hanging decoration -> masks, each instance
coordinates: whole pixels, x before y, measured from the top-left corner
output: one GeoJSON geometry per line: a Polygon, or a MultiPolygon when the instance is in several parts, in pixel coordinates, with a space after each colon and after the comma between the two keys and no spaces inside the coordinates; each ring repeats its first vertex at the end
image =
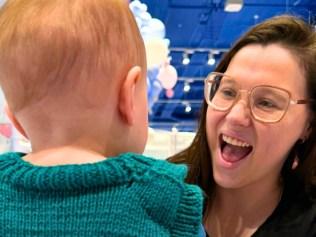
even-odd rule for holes
{"type": "Polygon", "coordinates": [[[148,11],[146,4],[142,3],[138,0],[135,0],[130,3],[130,8],[134,15],[138,26],[145,43],[147,60],[147,65],[149,69],[153,67],[158,66],[163,63],[168,59],[169,50],[168,49],[170,41],[165,38],[165,27],[164,23],[160,20],[152,17],[148,11]]]}
{"type": "Polygon", "coordinates": [[[168,98],[172,98],[174,94],[173,89],[176,84],[178,79],[178,75],[176,70],[173,66],[168,63],[170,62],[165,62],[160,68],[157,77],[161,83],[162,86],[165,90],[166,88],[166,95],[168,98]]]}
{"type": "Polygon", "coordinates": [[[147,81],[148,101],[149,113],[153,112],[151,110],[151,109],[154,104],[158,99],[161,92],[163,88],[161,83],[158,79],[159,68],[157,67],[150,69],[149,71],[148,69],[147,76],[147,81]]]}
{"type": "Polygon", "coordinates": [[[129,3],[130,8],[134,15],[145,44],[147,61],[148,75],[147,81],[148,87],[148,97],[149,111],[151,111],[152,106],[158,99],[162,89],[166,89],[166,95],[168,98],[172,98],[174,93],[172,89],[176,83],[178,78],[176,69],[170,64],[170,59],[168,58],[169,52],[169,46],[170,42],[169,39],[165,38],[166,32],[164,23],[160,20],[152,17],[148,11],[147,5],[143,3],[139,0],[135,0],[129,3]]]}

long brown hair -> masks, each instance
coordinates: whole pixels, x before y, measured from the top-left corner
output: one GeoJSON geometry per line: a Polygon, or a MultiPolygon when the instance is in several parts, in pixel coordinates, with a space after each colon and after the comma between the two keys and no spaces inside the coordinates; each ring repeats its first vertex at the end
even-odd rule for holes
{"type": "MultiPolygon", "coordinates": [[[[297,59],[303,70],[307,85],[309,99],[316,101],[316,34],[313,28],[302,20],[296,17],[287,15],[284,15],[271,18],[253,27],[241,37],[223,58],[214,71],[225,72],[230,62],[237,52],[244,47],[250,44],[258,44],[263,46],[276,43],[289,50],[297,59]]],[[[214,191],[215,184],[212,171],[211,156],[206,137],[206,117],[207,105],[204,99],[201,111],[198,129],[195,137],[191,145],[183,151],[169,158],[169,161],[176,163],[183,163],[188,165],[189,169],[187,177],[187,182],[196,184],[200,186],[209,197],[214,191]]],[[[283,166],[282,174],[283,178],[295,175],[300,180],[303,182],[307,192],[312,198],[312,188],[316,183],[316,119],[314,115],[316,112],[316,103],[310,103],[309,106],[312,116],[312,120],[310,126],[311,131],[310,135],[300,147],[299,155],[301,159],[300,165],[295,171],[287,170],[283,166]]],[[[290,153],[295,155],[299,152],[293,147],[290,153]]],[[[285,178],[284,182],[289,182],[285,178]]]]}

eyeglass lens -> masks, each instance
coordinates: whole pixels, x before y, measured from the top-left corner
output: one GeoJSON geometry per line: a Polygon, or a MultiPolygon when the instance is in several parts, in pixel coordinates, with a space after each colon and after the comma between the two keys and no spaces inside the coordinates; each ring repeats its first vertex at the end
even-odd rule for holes
{"type": "MultiPolygon", "coordinates": [[[[258,86],[253,88],[250,92],[246,91],[248,94],[249,103],[253,116],[257,119],[266,122],[271,122],[279,120],[283,116],[286,111],[288,107],[290,98],[289,94],[285,91],[281,89],[276,88],[267,86],[258,86]]],[[[239,99],[242,91],[239,86],[237,82],[233,80],[222,75],[215,75],[210,76],[206,83],[206,101],[215,109],[223,111],[229,110],[239,99]]]]}

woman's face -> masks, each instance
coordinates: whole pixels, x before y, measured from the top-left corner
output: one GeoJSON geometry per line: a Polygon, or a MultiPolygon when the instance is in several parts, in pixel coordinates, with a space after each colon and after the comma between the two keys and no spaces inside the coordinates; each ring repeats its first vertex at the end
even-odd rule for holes
{"type": "MultiPolygon", "coordinates": [[[[284,117],[278,123],[265,123],[255,120],[251,115],[247,96],[243,95],[233,107],[228,111],[224,112],[214,110],[209,106],[207,110],[206,119],[206,127],[208,143],[212,157],[213,174],[215,181],[219,186],[227,188],[240,188],[252,185],[272,185],[277,184],[283,164],[291,148],[298,139],[303,138],[307,134],[308,120],[308,109],[306,105],[290,105],[284,117]]],[[[257,45],[249,45],[241,49],[234,57],[230,63],[225,73],[233,78],[240,86],[242,90],[250,90],[254,87],[260,85],[269,85],[285,89],[291,93],[293,100],[302,99],[306,99],[306,81],[301,67],[290,51],[277,44],[271,44],[267,46],[257,45]]]]}

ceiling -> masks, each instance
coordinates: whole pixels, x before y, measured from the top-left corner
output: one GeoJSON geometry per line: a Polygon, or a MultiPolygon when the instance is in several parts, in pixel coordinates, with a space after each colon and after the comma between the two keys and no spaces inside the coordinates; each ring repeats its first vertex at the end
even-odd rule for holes
{"type": "Polygon", "coordinates": [[[174,90],[174,95],[171,99],[167,97],[165,91],[161,91],[158,99],[151,108],[151,112],[149,116],[150,126],[154,128],[165,129],[171,130],[174,126],[180,131],[194,131],[196,128],[196,123],[203,98],[203,78],[215,68],[207,64],[209,50],[215,53],[215,58],[217,62],[224,51],[228,49],[240,35],[253,25],[263,20],[272,16],[285,13],[299,15],[312,24],[315,24],[316,18],[316,0],[244,0],[244,5],[241,11],[234,13],[224,12],[224,0],[140,0],[148,6],[148,11],[153,17],[162,20],[166,27],[166,36],[170,41],[170,49],[171,63],[177,70],[179,78],[174,90]],[[191,62],[187,65],[182,65],[183,54],[184,50],[190,50],[191,62]],[[183,89],[186,85],[186,91],[183,89]],[[188,84],[190,88],[188,91],[188,84]]]}

